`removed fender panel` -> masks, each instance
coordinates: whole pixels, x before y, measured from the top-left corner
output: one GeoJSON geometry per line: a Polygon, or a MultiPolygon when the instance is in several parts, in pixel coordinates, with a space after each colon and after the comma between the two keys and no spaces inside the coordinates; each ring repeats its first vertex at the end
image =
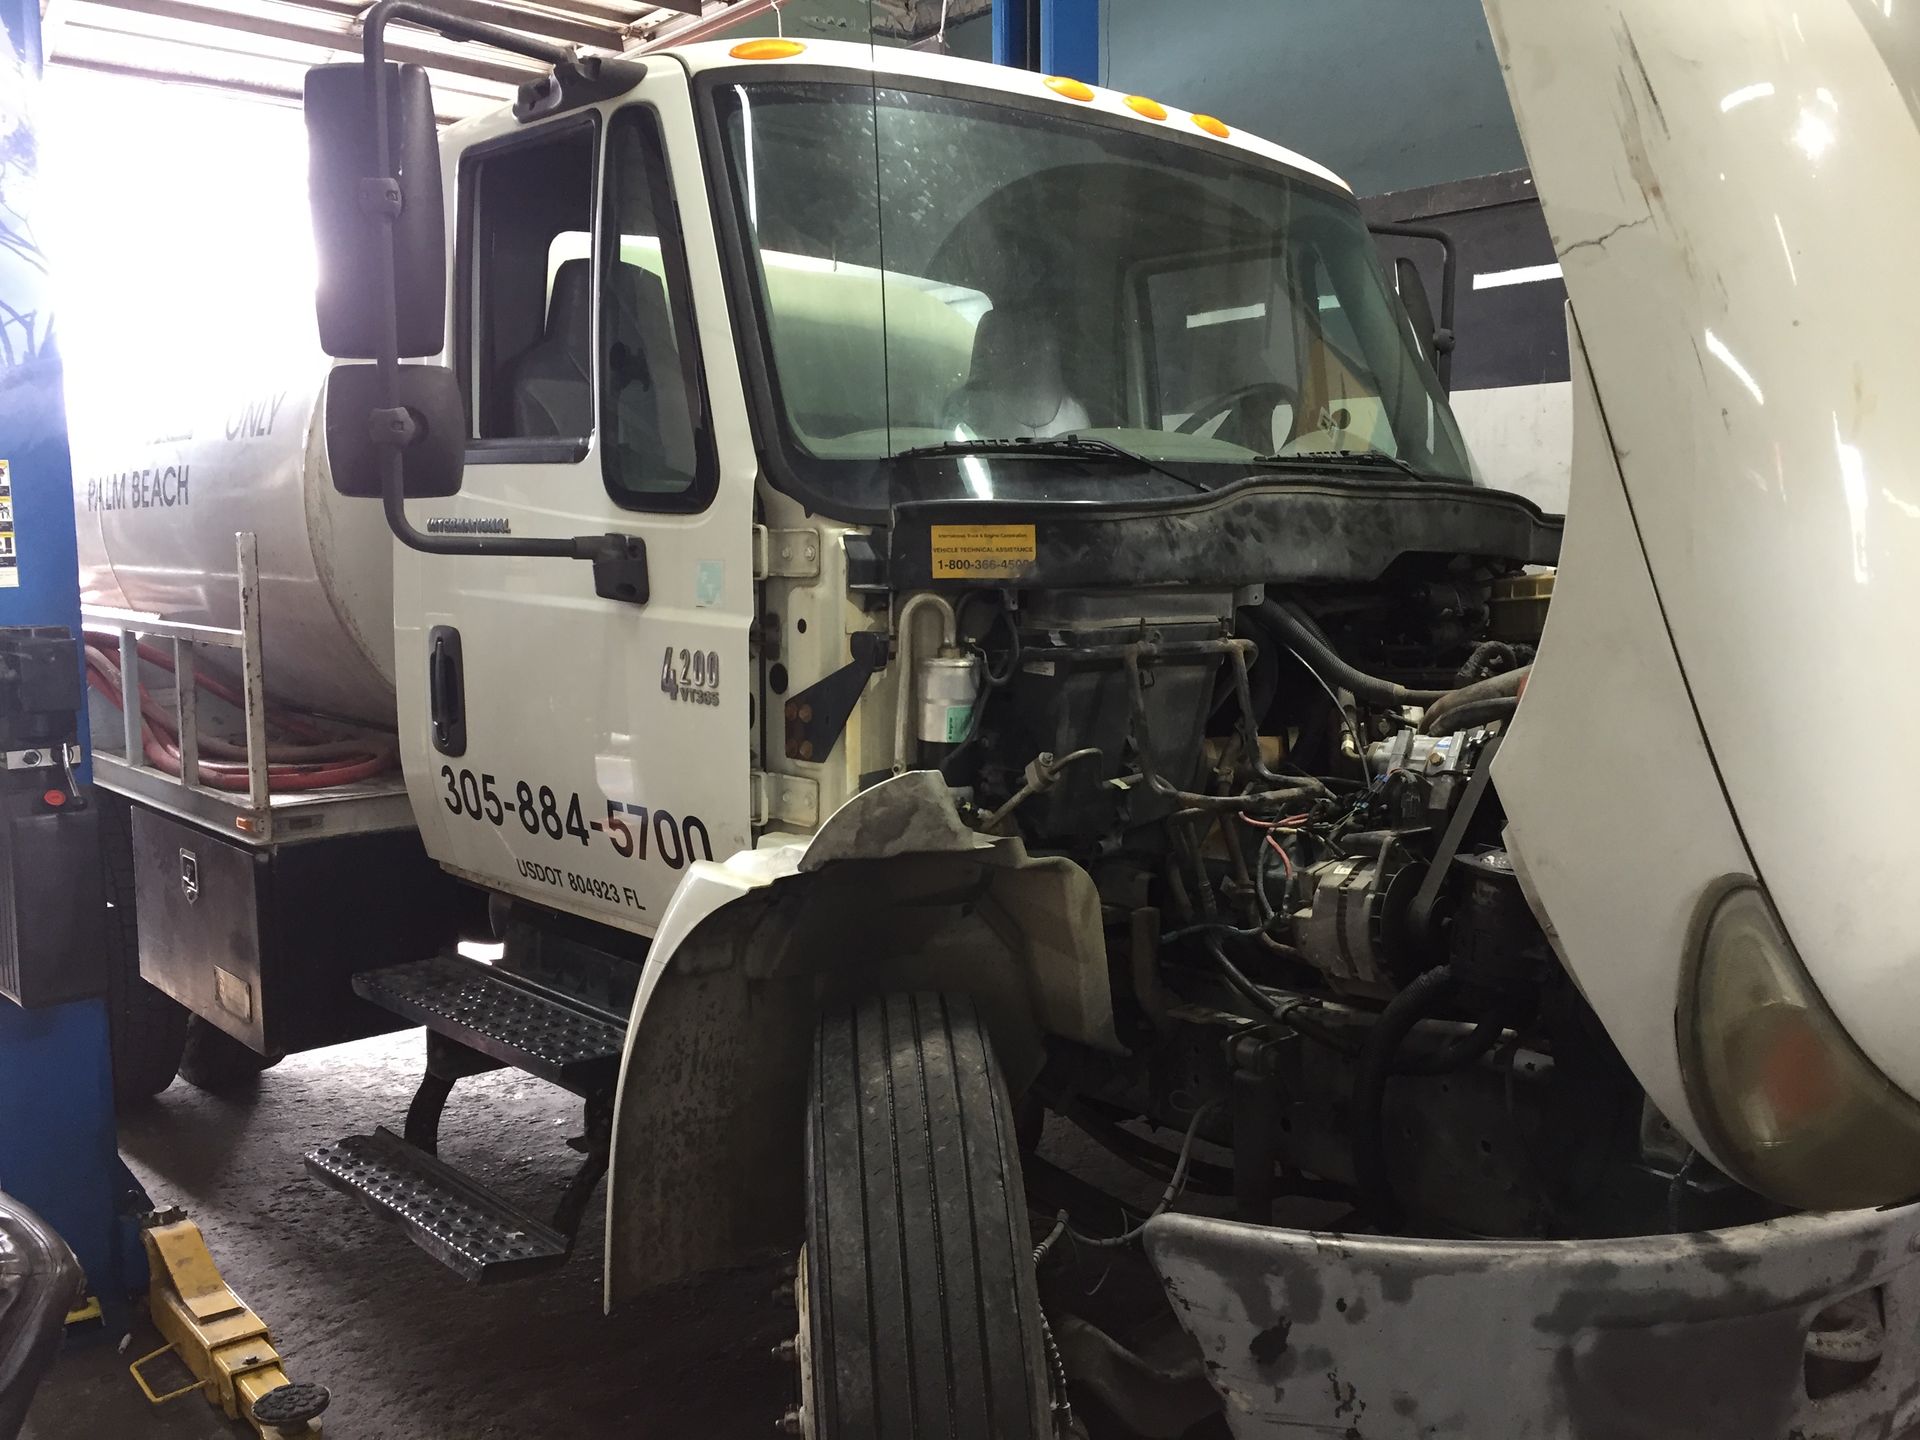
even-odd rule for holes
{"type": "Polygon", "coordinates": [[[1039,1070],[1042,1034],[1054,1033],[1118,1053],[1098,899],[1091,877],[1067,860],[1029,857],[1018,841],[984,839],[961,824],[943,783],[928,772],[910,772],[865,791],[832,817],[810,846],[783,846],[693,866],[661,922],[637,994],[622,1064],[608,1186],[607,1301],[610,1305],[695,1273],[734,1266],[801,1243],[802,1115],[814,1024],[827,1006],[886,991],[927,990],[967,994],[980,1009],[1010,1087],[1018,1094],[1039,1070]]]}

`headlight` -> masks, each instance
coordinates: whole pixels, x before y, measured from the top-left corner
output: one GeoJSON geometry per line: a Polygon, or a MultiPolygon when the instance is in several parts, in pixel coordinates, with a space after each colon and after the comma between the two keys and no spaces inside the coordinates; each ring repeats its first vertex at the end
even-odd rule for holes
{"type": "Polygon", "coordinates": [[[1920,1106],[1872,1066],[1829,1010],[1813,985],[1763,890],[1745,880],[1710,897],[1677,1021],[1689,1095],[1721,1162],[1746,1186],[1783,1203],[1806,1209],[1839,1209],[1905,1201],[1920,1193],[1920,1106]]]}

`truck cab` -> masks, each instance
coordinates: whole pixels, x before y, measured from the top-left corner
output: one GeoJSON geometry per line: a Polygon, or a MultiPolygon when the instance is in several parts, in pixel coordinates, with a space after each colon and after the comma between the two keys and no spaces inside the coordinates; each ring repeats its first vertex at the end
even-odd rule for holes
{"type": "Polygon", "coordinates": [[[769,832],[806,833],[870,781],[963,738],[970,697],[948,707],[955,731],[895,752],[899,683],[874,682],[830,729],[811,690],[850,663],[849,637],[884,633],[874,537],[901,502],[970,505],[984,528],[935,557],[941,579],[1010,580],[1031,560],[992,518],[1001,504],[1153,504],[1243,480],[1253,457],[1331,454],[1457,482],[1471,478],[1466,450],[1342,182],[1304,157],[1152,101],[950,60],[829,43],[711,44],[648,59],[646,75],[619,99],[529,124],[507,115],[450,130],[444,154],[458,239],[449,352],[471,423],[460,495],[415,508],[429,532],[556,537],[607,527],[645,536],[649,589],[644,606],[591,596],[574,568],[504,558],[454,566],[402,552],[396,590],[396,650],[407,772],[428,848],[452,870],[497,890],[644,934],[654,931],[688,861],[724,859],[769,832]],[[436,650],[458,643],[464,666],[464,743],[447,744],[432,680],[436,650]]]}
{"type": "MultiPolygon", "coordinates": [[[[1412,266],[1384,268],[1348,187],[1304,156],[1150,97],[915,53],[781,38],[598,59],[562,53],[510,111],[436,133],[424,74],[383,60],[390,18],[497,45],[505,32],[396,0],[368,15],[365,65],[315,70],[307,87],[327,375],[324,463],[345,504],[380,507],[393,538],[392,665],[401,771],[425,854],[487,900],[495,953],[358,958],[352,992],[427,1032],[426,1072],[404,1124],[319,1147],[306,1163],[475,1282],[562,1263],[604,1177],[608,1304],[692,1275],[790,1254],[797,1403],[781,1425],[815,1437],[956,1433],[965,1415],[1022,1440],[1071,1432],[1071,1393],[1111,1371],[1062,1363],[1037,1273],[1060,1245],[1145,1251],[1236,1435],[1406,1422],[1397,1433],[1554,1433],[1630,1413],[1645,1433],[1823,1434],[1884,1434],[1913,1355],[1920,1104],[1827,1008],[1809,970],[1857,1007],[1863,993],[1829,930],[1805,967],[1732,814],[1680,638],[1634,512],[1603,398],[1637,392],[1618,337],[1605,375],[1574,336],[1576,567],[1559,589],[1563,520],[1479,482],[1445,396],[1449,326],[1412,266]],[[527,1215],[438,1161],[437,1121],[464,1077],[508,1065],[582,1098],[581,1172],[547,1220],[527,1215]],[[1049,1113],[1167,1185],[1142,1222],[1104,1231],[1066,1209],[1036,1228],[1022,1176],[1049,1113]],[[1330,1234],[1277,1225],[1280,1200],[1337,1200],[1330,1234]],[[1730,1400],[1712,1390],[1731,1342],[1769,1357],[1730,1400]],[[1654,844],[1644,821],[1670,795],[1688,821],[1654,844]],[[1873,1365],[1814,1370],[1871,1330],[1873,1365]],[[1674,1382],[1638,1383],[1655,1350],[1674,1382]]],[[[1611,195],[1646,155],[1608,167],[1552,103],[1549,73],[1525,107],[1565,168],[1611,195]]],[[[1562,243],[1574,287],[1627,303],[1604,249],[1636,219],[1562,243]]],[[[1556,22],[1530,16],[1526,60],[1553,53],[1556,22]]]]}

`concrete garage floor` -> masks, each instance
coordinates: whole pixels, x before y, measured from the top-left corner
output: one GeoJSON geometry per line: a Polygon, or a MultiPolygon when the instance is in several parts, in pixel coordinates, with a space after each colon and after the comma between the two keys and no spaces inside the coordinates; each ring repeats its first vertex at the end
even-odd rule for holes
{"type": "MultiPolygon", "coordinates": [[[[521,1440],[585,1433],[648,1440],[676,1437],[769,1437],[788,1399],[789,1373],[767,1351],[793,1324],[770,1299],[775,1274],[741,1274],[669,1294],[615,1320],[600,1313],[602,1213],[593,1208],[572,1262],[549,1276],[500,1287],[470,1288],[358,1204],[306,1177],[301,1158],[313,1145],[383,1123],[399,1129],[423,1059],[417,1030],[290,1058],[264,1076],[252,1098],[219,1099],[178,1081],[152,1103],[121,1116],[122,1152],[158,1206],[179,1205],[201,1226],[228,1281],[270,1326],[294,1378],[327,1384],[335,1396],[324,1428],[341,1440],[521,1440]]],[[[577,1099],[522,1074],[499,1072],[460,1082],[442,1125],[441,1152],[450,1162],[540,1214],[547,1211],[578,1159],[563,1143],[578,1128],[577,1099]]],[[[71,1345],[28,1416],[24,1440],[119,1440],[123,1437],[224,1437],[252,1433],[229,1424],[196,1395],[150,1409],[127,1374],[125,1361],[158,1345],[144,1325],[122,1357],[111,1338],[71,1345]]]]}
{"type": "MultiPolygon", "coordinates": [[[[635,1440],[766,1440],[791,1397],[792,1373],[767,1352],[794,1327],[791,1309],[771,1300],[775,1271],[734,1274],[663,1294],[613,1320],[600,1312],[602,1210],[592,1207],[574,1260],[549,1277],[483,1289],[468,1287],[359,1205],[306,1176],[301,1158],[312,1145],[383,1124],[399,1129],[423,1061],[421,1033],[411,1031],[290,1058],[264,1076],[252,1096],[218,1099],[181,1082],[121,1119],[122,1152],[158,1206],[180,1206],[201,1226],[228,1281],[269,1325],[295,1379],[326,1383],[335,1394],[325,1431],[339,1440],[535,1440],[586,1433],[635,1440]]],[[[579,1121],[576,1099],[520,1073],[498,1072],[460,1082],[441,1129],[441,1153],[453,1164],[540,1214],[553,1204],[578,1158],[563,1145],[579,1121]]],[[[24,1440],[112,1440],[247,1436],[194,1395],[155,1411],[138,1395],[125,1364],[159,1345],[143,1315],[122,1355],[117,1334],[71,1343],[28,1418],[24,1440]]],[[[1142,1182],[1055,1121],[1042,1153],[1150,1205],[1142,1182]]],[[[1105,1290],[1106,1303],[1136,1309],[1158,1304],[1136,1277],[1105,1290]]],[[[1095,1440],[1107,1440],[1097,1416],[1089,1417],[1095,1440]]],[[[1225,1435],[1214,1421],[1193,1435],[1225,1435]]]]}

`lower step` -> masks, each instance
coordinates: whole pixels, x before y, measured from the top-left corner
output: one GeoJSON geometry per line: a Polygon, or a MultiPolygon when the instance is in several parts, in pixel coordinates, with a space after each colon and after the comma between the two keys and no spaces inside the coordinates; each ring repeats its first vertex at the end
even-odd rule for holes
{"type": "Polygon", "coordinates": [[[568,1256],[568,1240],[562,1233],[516,1209],[510,1202],[382,1127],[372,1134],[350,1136],[307,1154],[307,1171],[325,1184],[360,1199],[378,1214],[398,1221],[418,1245],[471,1283],[491,1283],[520,1278],[558,1267],[568,1256]]]}

